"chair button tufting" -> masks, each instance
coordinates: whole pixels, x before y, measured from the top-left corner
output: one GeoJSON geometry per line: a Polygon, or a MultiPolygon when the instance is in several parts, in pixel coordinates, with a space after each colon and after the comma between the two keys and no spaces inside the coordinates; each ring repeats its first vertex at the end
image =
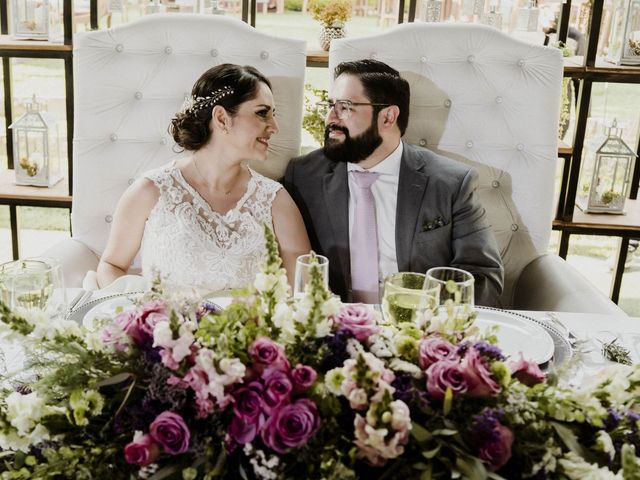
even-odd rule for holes
{"type": "Polygon", "coordinates": [[[117,44],[115,47],[115,51],[119,53],[123,52],[124,50],[124,46],[121,44],[117,44]]]}
{"type": "Polygon", "coordinates": [[[168,143],[166,137],[165,139],[164,137],[160,139],[159,143],[162,145],[166,145],[168,143]]]}
{"type": "Polygon", "coordinates": [[[211,57],[217,57],[219,54],[218,50],[216,49],[212,49],[210,52],[211,57]]]}
{"type": "Polygon", "coordinates": [[[450,108],[452,104],[452,101],[450,99],[446,99],[444,102],[444,106],[447,108],[450,108]]]}
{"type": "Polygon", "coordinates": [[[165,54],[171,54],[173,51],[172,47],[170,46],[166,46],[164,49],[165,54]]]}
{"type": "Polygon", "coordinates": [[[466,147],[470,149],[471,148],[472,148],[474,144],[473,145],[473,141],[467,141],[466,143],[466,147]]]}
{"type": "Polygon", "coordinates": [[[516,232],[518,229],[519,228],[517,224],[512,224],[511,226],[511,230],[514,232],[516,232]]]}
{"type": "Polygon", "coordinates": [[[475,56],[472,54],[467,57],[467,61],[470,63],[476,62],[475,61],[475,56]]]}
{"type": "Polygon", "coordinates": [[[495,100],[496,103],[499,104],[503,103],[503,98],[501,96],[497,96],[495,100]]]}
{"type": "Polygon", "coordinates": [[[492,187],[494,188],[498,188],[500,186],[500,182],[497,180],[493,180],[491,184],[492,187]]]}
{"type": "Polygon", "coordinates": [[[420,139],[419,141],[419,145],[423,147],[425,147],[427,144],[427,140],[425,139],[420,139]]]}
{"type": "Polygon", "coordinates": [[[423,63],[427,63],[428,60],[426,56],[421,56],[420,58],[420,62],[423,63]]]}
{"type": "Polygon", "coordinates": [[[523,67],[524,67],[526,63],[524,59],[519,59],[517,63],[518,66],[523,67]]]}
{"type": "Polygon", "coordinates": [[[374,60],[378,59],[378,53],[374,52],[370,54],[370,59],[374,60]]]}
{"type": "Polygon", "coordinates": [[[265,60],[269,58],[269,53],[265,51],[262,51],[260,54],[260,58],[263,60],[265,60]]]}
{"type": "Polygon", "coordinates": [[[106,215],[104,219],[105,222],[107,223],[111,223],[113,219],[114,218],[110,215],[106,215]]]}
{"type": "Polygon", "coordinates": [[[524,149],[524,144],[520,143],[519,143],[516,145],[516,149],[519,151],[523,151],[524,149]]]}
{"type": "Polygon", "coordinates": [[[112,142],[114,142],[118,140],[118,138],[117,134],[113,133],[112,133],[109,138],[112,142]]]}
{"type": "Polygon", "coordinates": [[[135,179],[133,178],[129,178],[127,182],[129,186],[132,185],[135,181],[135,179]]]}
{"type": "Polygon", "coordinates": [[[134,97],[136,100],[140,100],[144,97],[143,96],[142,92],[138,91],[136,91],[134,95],[134,97]]]}

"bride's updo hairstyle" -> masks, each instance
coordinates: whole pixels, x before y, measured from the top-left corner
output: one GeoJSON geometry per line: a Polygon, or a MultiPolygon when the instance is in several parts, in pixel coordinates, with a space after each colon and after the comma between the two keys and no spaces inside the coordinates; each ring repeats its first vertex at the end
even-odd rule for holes
{"type": "Polygon", "coordinates": [[[196,151],[205,145],[210,139],[212,132],[210,128],[211,114],[213,108],[217,105],[221,105],[232,117],[236,114],[240,105],[256,97],[258,92],[260,83],[264,83],[271,89],[271,85],[268,79],[252,66],[241,66],[227,63],[219,65],[208,70],[197,80],[192,89],[191,98],[186,100],[182,110],[178,112],[172,120],[168,130],[178,146],[185,150],[196,151]]]}

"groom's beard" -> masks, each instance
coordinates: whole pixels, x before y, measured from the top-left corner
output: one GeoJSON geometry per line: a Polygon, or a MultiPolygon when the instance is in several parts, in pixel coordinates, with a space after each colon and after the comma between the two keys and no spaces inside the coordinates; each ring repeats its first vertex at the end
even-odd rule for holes
{"type": "Polygon", "coordinates": [[[329,159],[335,162],[342,162],[359,163],[367,158],[381,145],[383,140],[378,131],[377,124],[374,119],[368,129],[361,134],[355,137],[351,137],[347,128],[334,124],[329,124],[325,129],[325,135],[323,151],[325,156],[329,159]],[[329,137],[331,130],[338,130],[344,133],[345,139],[341,142],[329,137]]]}

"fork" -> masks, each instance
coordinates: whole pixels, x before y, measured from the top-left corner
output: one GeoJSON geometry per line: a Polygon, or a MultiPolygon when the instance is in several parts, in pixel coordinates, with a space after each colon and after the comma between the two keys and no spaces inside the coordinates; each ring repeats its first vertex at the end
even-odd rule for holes
{"type": "Polygon", "coordinates": [[[583,347],[591,341],[588,339],[580,339],[559,319],[558,315],[554,312],[545,312],[544,317],[548,322],[552,324],[560,330],[560,333],[563,333],[567,337],[572,348],[582,350],[586,352],[583,347]]]}

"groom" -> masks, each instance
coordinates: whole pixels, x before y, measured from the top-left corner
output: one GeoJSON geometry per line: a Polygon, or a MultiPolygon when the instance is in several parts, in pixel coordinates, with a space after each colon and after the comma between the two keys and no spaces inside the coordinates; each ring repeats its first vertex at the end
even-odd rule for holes
{"type": "Polygon", "coordinates": [[[330,259],[329,287],[347,302],[379,303],[379,288],[388,274],[400,271],[426,272],[430,267],[451,266],[470,271],[475,276],[475,304],[495,306],[502,291],[503,271],[500,255],[492,232],[476,194],[477,174],[467,166],[400,141],[408,124],[410,96],[409,84],[394,69],[379,61],[362,60],[342,63],[335,68],[335,79],[326,106],[324,147],[290,161],[283,182],[302,213],[313,249],[330,259]]]}

